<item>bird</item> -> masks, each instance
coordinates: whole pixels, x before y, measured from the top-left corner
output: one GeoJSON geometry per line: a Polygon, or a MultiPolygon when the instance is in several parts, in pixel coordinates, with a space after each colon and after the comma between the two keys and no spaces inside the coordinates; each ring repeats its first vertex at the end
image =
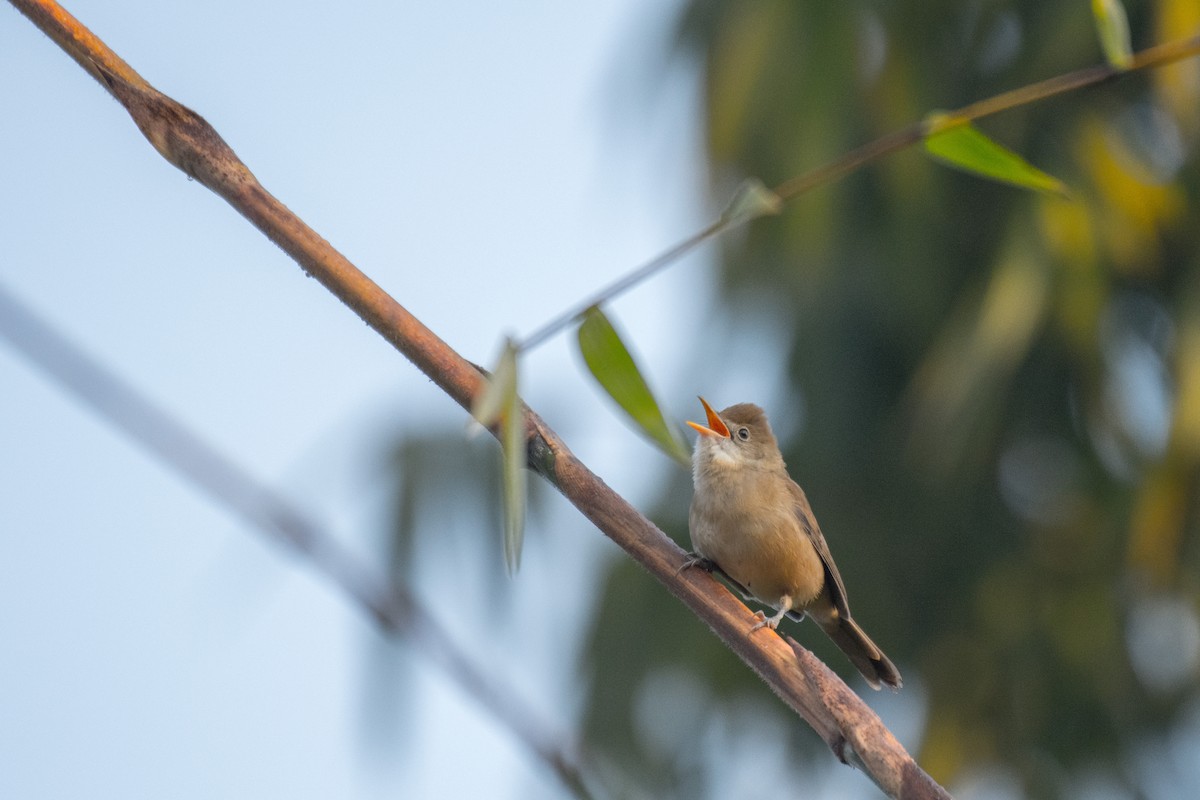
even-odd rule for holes
{"type": "Polygon", "coordinates": [[[828,637],[842,650],[874,690],[886,685],[896,690],[902,686],[902,675],[851,616],[845,587],[804,491],[790,476],[764,410],[752,403],[739,403],[717,412],[700,396],[708,424],[687,423],[700,434],[692,458],[694,493],[689,512],[689,530],[694,553],[680,568],[717,568],[744,594],[776,610],[769,618],[761,611],[751,633],[762,628],[776,629],[785,615],[798,621],[809,615],[828,637]]]}

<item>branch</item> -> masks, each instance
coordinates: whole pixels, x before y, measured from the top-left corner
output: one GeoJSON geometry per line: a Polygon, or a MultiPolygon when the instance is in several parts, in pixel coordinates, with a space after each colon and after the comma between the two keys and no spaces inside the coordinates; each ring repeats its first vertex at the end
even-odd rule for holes
{"type": "MultiPolygon", "coordinates": [[[[263,188],[211,126],[198,115],[153,88],[82,25],[50,0],[9,0],[87,70],[125,107],[145,136],[167,160],[227,201],[402,353],[461,406],[467,409],[485,381],[478,371],[263,188]]],[[[578,460],[556,434],[533,411],[525,411],[530,465],[550,482],[592,522],[650,572],[701,619],[842,756],[839,742],[851,742],[860,764],[877,784],[898,796],[912,781],[892,772],[888,761],[871,753],[876,746],[903,753],[856,724],[848,727],[840,706],[831,706],[821,689],[837,678],[808,677],[816,660],[772,633],[748,634],[757,618],[713,577],[697,569],[675,574],[687,556],[676,544],[578,460]]],[[[905,754],[906,761],[928,786],[937,787],[905,754]]],[[[905,797],[944,797],[933,792],[905,797]]]]}
{"type": "Polygon", "coordinates": [[[810,683],[835,721],[834,734],[824,740],[843,763],[852,764],[866,773],[887,796],[909,800],[950,800],[950,794],[920,768],[874,712],[823,662],[791,638],[786,638],[810,683]]]}
{"type": "Polygon", "coordinates": [[[592,307],[601,305],[657,273],[706,240],[720,233],[730,225],[723,220],[718,220],[707,227],[675,245],[653,259],[624,276],[581,303],[556,317],[518,343],[518,350],[531,350],[583,316],[592,307]]]}
{"type": "Polygon", "coordinates": [[[6,337],[18,350],[119,429],[274,542],[295,551],[374,618],[383,632],[410,640],[546,764],[577,797],[589,797],[579,766],[557,735],[538,722],[532,710],[520,702],[510,688],[500,686],[462,651],[434,618],[406,588],[375,573],[343,547],[319,525],[280,494],[256,481],[251,475],[115,375],[100,366],[0,287],[0,337],[6,337]]]}
{"type": "MultiPolygon", "coordinates": [[[[1200,54],[1200,34],[1187,39],[1165,43],[1134,54],[1128,66],[1122,69],[1105,64],[1083,68],[1009,91],[967,105],[943,115],[962,122],[969,122],[1113,80],[1136,71],[1156,68],[1200,54]]],[[[928,117],[868,142],[824,164],[786,180],[769,191],[781,206],[818,187],[835,182],[874,162],[918,143],[931,133],[933,124],[928,117]]],[[[721,218],[611,283],[574,308],[557,316],[519,343],[521,351],[534,348],[576,321],[590,308],[606,303],[666,268],[704,241],[749,222],[753,215],[733,220],[721,218]]]]}

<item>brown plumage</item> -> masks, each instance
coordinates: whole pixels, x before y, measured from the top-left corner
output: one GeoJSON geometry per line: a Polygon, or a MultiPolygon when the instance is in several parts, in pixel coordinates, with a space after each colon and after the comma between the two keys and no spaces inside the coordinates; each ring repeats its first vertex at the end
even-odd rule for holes
{"type": "Polygon", "coordinates": [[[693,458],[694,493],[689,519],[692,544],[698,558],[689,563],[712,562],[748,595],[778,611],[755,626],[775,628],[785,614],[797,620],[808,614],[852,661],[873,688],[902,686],[899,671],[850,616],[845,587],[803,490],[791,479],[763,409],[750,403],[737,404],[717,413],[702,399],[709,426],[688,423],[700,433],[693,458]]]}

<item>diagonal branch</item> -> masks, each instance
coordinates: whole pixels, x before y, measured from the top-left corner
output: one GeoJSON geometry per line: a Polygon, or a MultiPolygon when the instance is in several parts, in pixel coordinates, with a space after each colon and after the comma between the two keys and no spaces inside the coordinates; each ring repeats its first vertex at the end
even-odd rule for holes
{"type": "MultiPolygon", "coordinates": [[[[478,371],[262,187],[212,127],[198,115],[154,89],[89,31],[51,0],[9,0],[91,73],[127,110],[147,138],[168,161],[222,197],[301,265],[466,409],[485,381],[478,371]]],[[[586,467],[535,413],[527,410],[526,423],[530,463],[593,523],[641,564],[694,612],[841,756],[844,742],[852,742],[859,761],[877,784],[896,797],[946,797],[945,792],[924,774],[892,736],[861,737],[861,729],[828,705],[818,686],[826,684],[807,676],[812,660],[799,658],[788,643],[775,634],[748,635],[756,617],[712,576],[697,570],[676,574],[685,557],[684,551],[586,467]],[[888,758],[865,755],[864,750],[889,754],[888,758]],[[911,782],[911,774],[924,775],[924,781],[911,782]]],[[[860,719],[872,719],[882,730],[882,723],[846,688],[844,702],[854,705],[860,719]]]]}

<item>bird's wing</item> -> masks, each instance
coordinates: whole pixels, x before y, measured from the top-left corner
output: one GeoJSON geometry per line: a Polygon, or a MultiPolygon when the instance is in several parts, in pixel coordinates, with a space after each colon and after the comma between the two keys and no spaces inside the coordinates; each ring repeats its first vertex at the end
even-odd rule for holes
{"type": "Polygon", "coordinates": [[[830,599],[841,617],[850,618],[847,594],[841,577],[805,494],[798,484],[791,482],[791,487],[794,503],[794,510],[802,528],[812,544],[823,564],[830,599]]]}

